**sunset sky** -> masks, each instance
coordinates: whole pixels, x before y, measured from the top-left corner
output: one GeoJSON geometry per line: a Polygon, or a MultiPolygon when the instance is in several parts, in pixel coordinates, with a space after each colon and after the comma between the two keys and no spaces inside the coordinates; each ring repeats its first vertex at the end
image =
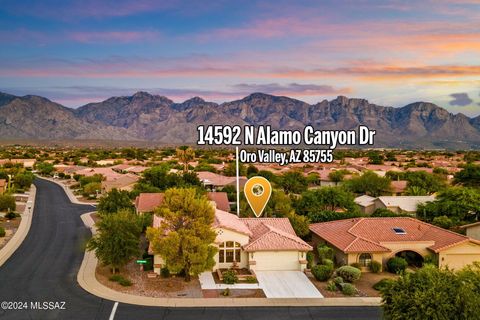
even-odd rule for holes
{"type": "Polygon", "coordinates": [[[373,103],[398,107],[417,101],[431,101],[455,113],[461,112],[471,116],[480,114],[480,0],[436,1],[389,1],[383,0],[319,1],[239,1],[217,0],[213,1],[137,0],[82,1],[50,0],[38,1],[0,0],[0,91],[19,95],[38,94],[70,107],[77,107],[88,102],[99,101],[114,95],[130,95],[140,90],[167,96],[177,102],[196,96],[218,102],[241,98],[253,92],[262,92],[292,97],[312,103],[342,95],[367,99],[373,103]]]}

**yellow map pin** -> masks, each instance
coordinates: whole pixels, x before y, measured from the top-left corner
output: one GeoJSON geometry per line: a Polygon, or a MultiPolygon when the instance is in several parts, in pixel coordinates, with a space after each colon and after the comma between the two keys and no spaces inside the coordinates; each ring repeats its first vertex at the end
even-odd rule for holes
{"type": "Polygon", "coordinates": [[[256,176],[249,179],[246,183],[244,187],[244,192],[247,200],[250,206],[256,217],[260,217],[271,195],[272,189],[271,185],[268,180],[260,176],[256,176]]]}

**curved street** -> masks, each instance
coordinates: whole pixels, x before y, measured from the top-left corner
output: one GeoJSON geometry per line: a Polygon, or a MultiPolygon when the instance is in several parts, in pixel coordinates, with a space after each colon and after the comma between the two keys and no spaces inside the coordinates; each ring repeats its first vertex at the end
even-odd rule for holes
{"type": "Polygon", "coordinates": [[[112,313],[115,303],[92,295],[83,290],[76,281],[78,271],[83,258],[85,244],[91,235],[80,218],[81,214],[92,211],[92,206],[72,204],[62,189],[54,183],[39,179],[35,179],[37,192],[32,225],[26,238],[22,244],[0,269],[0,302],[22,302],[28,305],[27,310],[0,310],[0,319],[176,319],[328,319],[381,319],[381,310],[377,307],[302,307],[290,308],[286,307],[212,308],[179,308],[149,307],[121,304],[112,313]],[[64,310],[31,310],[31,303],[50,302],[64,304],[64,310]]]}

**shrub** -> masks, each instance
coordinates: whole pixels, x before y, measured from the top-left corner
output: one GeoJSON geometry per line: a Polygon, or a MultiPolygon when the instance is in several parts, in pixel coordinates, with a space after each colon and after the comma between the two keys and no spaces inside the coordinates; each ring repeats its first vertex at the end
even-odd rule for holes
{"type": "Polygon", "coordinates": [[[394,280],[388,278],[384,278],[379,281],[372,286],[374,290],[380,291],[386,288],[394,282],[394,280]]]}
{"type": "Polygon", "coordinates": [[[375,273],[379,273],[380,272],[382,268],[382,264],[380,262],[376,261],[374,261],[372,260],[369,266],[371,272],[375,273]]]}
{"type": "Polygon", "coordinates": [[[223,278],[223,282],[226,284],[236,284],[234,283],[238,282],[238,278],[234,270],[227,270],[222,273],[223,278]]]}
{"type": "Polygon", "coordinates": [[[333,280],[335,284],[340,285],[343,283],[344,283],[344,281],[342,277],[337,276],[337,278],[336,276],[333,280]]]}
{"type": "Polygon", "coordinates": [[[390,259],[389,259],[387,263],[388,270],[393,273],[399,273],[403,271],[407,268],[408,264],[406,260],[404,258],[398,257],[394,257],[390,259]]]}
{"type": "Polygon", "coordinates": [[[329,259],[333,261],[333,256],[334,256],[332,248],[325,244],[319,244],[317,248],[318,255],[319,259],[319,263],[322,264],[324,259],[329,259]]]}
{"type": "Polygon", "coordinates": [[[323,260],[322,264],[325,265],[329,265],[333,267],[334,265],[334,264],[333,260],[329,259],[323,259],[323,260]]]}
{"type": "Polygon", "coordinates": [[[314,256],[313,252],[307,252],[306,258],[307,260],[307,268],[310,269],[314,266],[314,256]]]}
{"type": "Polygon", "coordinates": [[[319,281],[325,281],[329,279],[332,276],[333,272],[334,269],[332,265],[317,265],[312,268],[311,271],[315,278],[319,281]]]}
{"type": "Polygon", "coordinates": [[[12,220],[16,218],[17,216],[15,212],[12,211],[8,212],[6,215],[5,213],[5,218],[9,219],[7,220],[12,220]]]}
{"type": "Polygon", "coordinates": [[[123,286],[131,286],[132,284],[132,283],[129,279],[123,278],[119,280],[118,283],[123,286]]]}
{"type": "Polygon", "coordinates": [[[0,211],[13,211],[16,209],[16,205],[15,198],[12,196],[8,194],[0,194],[0,211]]]}
{"type": "Polygon", "coordinates": [[[160,273],[161,277],[166,278],[170,277],[170,272],[168,268],[168,267],[165,266],[160,269],[160,273]]]}
{"type": "Polygon", "coordinates": [[[230,290],[231,289],[227,288],[226,289],[222,291],[222,295],[225,296],[230,296],[230,290]]]}
{"type": "Polygon", "coordinates": [[[361,266],[362,267],[360,263],[355,262],[355,263],[350,264],[350,266],[357,268],[357,269],[361,270],[361,266]]]}
{"type": "Polygon", "coordinates": [[[339,268],[336,271],[337,276],[338,276],[342,277],[344,281],[351,283],[357,281],[361,276],[361,271],[358,269],[354,267],[350,266],[343,266],[339,268]]]}
{"type": "Polygon", "coordinates": [[[326,290],[331,291],[332,291],[332,292],[337,290],[337,285],[334,281],[330,281],[327,283],[326,290]]]}
{"type": "Polygon", "coordinates": [[[433,254],[430,254],[424,257],[424,264],[430,264],[436,266],[438,266],[438,258],[437,256],[433,254]]]}
{"type": "Polygon", "coordinates": [[[357,292],[357,290],[354,285],[353,285],[349,283],[345,283],[341,285],[342,290],[341,290],[344,295],[351,296],[355,295],[357,292]]]}
{"type": "Polygon", "coordinates": [[[4,228],[0,226],[0,237],[5,237],[6,233],[4,228]]]}
{"type": "Polygon", "coordinates": [[[256,283],[258,282],[256,278],[256,277],[253,276],[249,276],[246,278],[246,282],[249,283],[256,283]]]}
{"type": "Polygon", "coordinates": [[[132,282],[128,279],[119,274],[115,274],[111,276],[110,276],[109,280],[115,282],[116,282],[123,286],[131,286],[132,284],[132,282]]]}

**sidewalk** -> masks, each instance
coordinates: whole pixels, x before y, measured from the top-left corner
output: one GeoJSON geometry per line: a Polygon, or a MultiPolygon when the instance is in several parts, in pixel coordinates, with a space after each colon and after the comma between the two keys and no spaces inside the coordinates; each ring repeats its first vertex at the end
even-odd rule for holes
{"type": "MultiPolygon", "coordinates": [[[[86,251],[79,271],[77,276],[77,280],[79,284],[83,289],[92,294],[105,299],[122,303],[147,306],[178,307],[254,307],[277,306],[305,307],[310,306],[380,306],[381,302],[380,298],[363,297],[343,298],[247,298],[158,298],[132,295],[115,291],[103,285],[96,279],[95,272],[98,261],[94,253],[90,251],[86,251]]],[[[94,212],[82,214],[81,217],[85,225],[92,230],[92,234],[95,234],[94,222],[90,215],[94,212]]]]}
{"type": "Polygon", "coordinates": [[[24,211],[22,215],[20,224],[17,230],[13,236],[0,251],[0,266],[2,266],[7,260],[16,250],[21,244],[26,237],[31,226],[34,210],[36,191],[36,187],[32,184],[30,188],[27,202],[24,211]]]}
{"type": "Polygon", "coordinates": [[[70,201],[75,204],[88,205],[96,206],[95,205],[99,204],[95,202],[83,202],[79,200],[78,199],[73,193],[72,190],[62,183],[55,179],[51,178],[44,177],[37,175],[35,177],[52,182],[62,187],[70,201]]]}

